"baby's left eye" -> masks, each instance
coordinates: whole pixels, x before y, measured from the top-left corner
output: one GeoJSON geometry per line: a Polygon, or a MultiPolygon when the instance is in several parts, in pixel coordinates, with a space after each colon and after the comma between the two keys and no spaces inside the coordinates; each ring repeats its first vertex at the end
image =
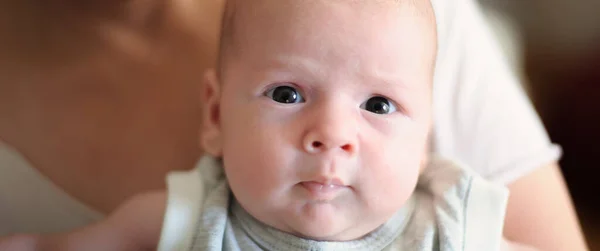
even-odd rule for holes
{"type": "Polygon", "coordinates": [[[278,86],[269,90],[264,95],[270,98],[276,102],[286,104],[290,104],[301,103],[305,102],[305,100],[297,89],[291,86],[287,86],[283,85],[285,86],[278,86]]]}
{"type": "Polygon", "coordinates": [[[361,104],[361,108],[373,113],[380,114],[388,114],[392,113],[396,111],[396,108],[392,101],[384,97],[379,96],[375,96],[368,99],[365,103],[361,104]]]}

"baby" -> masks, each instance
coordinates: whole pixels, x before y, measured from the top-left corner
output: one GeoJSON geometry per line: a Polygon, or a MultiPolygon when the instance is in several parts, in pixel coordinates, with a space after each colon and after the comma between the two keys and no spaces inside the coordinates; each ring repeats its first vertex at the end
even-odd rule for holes
{"type": "Polygon", "coordinates": [[[156,192],[136,197],[102,222],[70,234],[44,237],[20,236],[3,245],[20,250],[209,250],[458,250],[487,251],[500,250],[507,190],[489,183],[452,163],[433,156],[426,158],[432,111],[432,86],[436,52],[436,29],[433,11],[428,0],[229,0],[225,15],[218,68],[207,73],[204,92],[206,102],[201,142],[207,154],[193,171],[171,174],[168,178],[168,192],[156,192]]]}

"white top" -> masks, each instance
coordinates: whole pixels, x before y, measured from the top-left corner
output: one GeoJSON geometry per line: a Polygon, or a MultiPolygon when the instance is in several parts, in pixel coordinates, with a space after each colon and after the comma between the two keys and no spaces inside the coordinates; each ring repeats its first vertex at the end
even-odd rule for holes
{"type": "Polygon", "coordinates": [[[472,0],[432,0],[438,24],[439,48],[437,65],[434,83],[434,120],[433,151],[442,156],[460,161],[473,168],[487,179],[498,182],[509,183],[542,166],[558,160],[561,154],[560,147],[552,144],[541,122],[518,80],[508,66],[507,59],[502,55],[501,50],[482,15],[479,4],[472,0]]]}
{"type": "Polygon", "coordinates": [[[46,233],[66,229],[70,229],[86,225],[102,218],[101,214],[89,208],[66,193],[35,169],[20,155],[13,149],[0,142],[0,236],[18,232],[27,232],[46,233]]]}
{"type": "MultiPolygon", "coordinates": [[[[481,11],[474,0],[432,0],[438,23],[439,50],[434,89],[434,119],[433,150],[442,156],[465,163],[487,179],[503,183],[508,183],[546,164],[560,159],[560,148],[552,145],[537,115],[514,74],[510,71],[498,45],[483,20],[481,11]]],[[[17,153],[5,147],[0,147],[0,235],[10,231],[57,231],[70,229],[74,226],[92,222],[100,216],[79,203],[52,185],[17,153]]]]}
{"type": "Polygon", "coordinates": [[[276,250],[299,251],[305,250],[384,251],[409,250],[414,251],[453,251],[457,250],[470,251],[490,251],[499,250],[501,246],[502,234],[508,192],[505,187],[487,181],[470,170],[465,169],[453,162],[433,156],[421,175],[415,190],[405,204],[384,224],[360,239],[342,242],[315,241],[294,236],[270,227],[258,221],[243,209],[232,196],[220,161],[208,156],[201,159],[196,168],[191,171],[171,173],[168,177],[168,196],[165,216],[158,251],[229,251],[276,250]]]}

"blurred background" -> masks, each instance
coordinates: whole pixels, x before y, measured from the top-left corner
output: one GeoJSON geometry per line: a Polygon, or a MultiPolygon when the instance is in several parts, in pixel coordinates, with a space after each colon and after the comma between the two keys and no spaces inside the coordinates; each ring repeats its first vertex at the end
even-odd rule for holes
{"type": "MultiPolygon", "coordinates": [[[[600,251],[600,176],[597,171],[600,154],[600,109],[600,0],[480,0],[486,15],[516,72],[522,77],[524,84],[544,122],[552,140],[562,146],[564,151],[561,165],[591,249],[600,251]]],[[[160,127],[145,127],[134,124],[147,129],[134,135],[139,136],[130,142],[142,142],[149,135],[159,135],[151,132],[157,128],[170,128],[167,124],[160,127]]],[[[151,119],[171,112],[164,108],[160,114],[141,106],[139,114],[151,119]]],[[[156,99],[169,96],[162,90],[155,93],[148,91],[147,96],[156,95],[156,99]]],[[[186,113],[182,113],[171,119],[163,120],[167,122],[188,117],[186,113]]],[[[129,81],[132,83],[149,84],[144,81],[129,81]]],[[[181,62],[178,66],[197,64],[181,62]]],[[[155,89],[161,86],[162,82],[156,81],[155,89]]],[[[195,139],[189,139],[191,145],[196,145],[195,139]]],[[[159,152],[163,152],[163,148],[151,148],[159,152]]],[[[151,35],[158,31],[149,29],[151,35]]],[[[175,97],[179,93],[173,92],[171,96],[175,97]]],[[[180,103],[168,103],[174,106],[180,103]]],[[[113,126],[120,129],[120,124],[113,126]]],[[[189,130],[197,130],[191,126],[189,130]]],[[[194,156],[186,159],[194,160],[194,156]]]]}
{"type": "Polygon", "coordinates": [[[523,77],[525,86],[542,118],[553,141],[561,145],[564,152],[561,165],[584,228],[591,250],[600,250],[600,177],[597,172],[600,154],[600,0],[482,0],[480,1],[499,40],[507,52],[516,72],[523,77]]]}

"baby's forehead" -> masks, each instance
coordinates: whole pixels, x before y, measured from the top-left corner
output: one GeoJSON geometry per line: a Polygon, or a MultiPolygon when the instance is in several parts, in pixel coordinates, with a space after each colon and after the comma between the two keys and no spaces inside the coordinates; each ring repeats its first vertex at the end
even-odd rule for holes
{"type": "MultiPolygon", "coordinates": [[[[239,37],[243,33],[250,33],[263,32],[279,28],[291,30],[300,26],[319,29],[320,23],[310,21],[319,20],[325,23],[331,14],[331,10],[354,11],[368,17],[387,15],[396,17],[407,16],[425,20],[435,27],[435,20],[430,2],[425,0],[307,0],[228,0],[226,6],[222,27],[222,34],[221,41],[223,49],[235,42],[235,38],[239,37]]],[[[374,18],[363,18],[363,22],[373,22],[374,18]]]]}
{"type": "MultiPolygon", "coordinates": [[[[402,22],[406,26],[420,26],[417,32],[404,32],[403,36],[409,39],[418,41],[421,37],[428,48],[434,55],[436,50],[436,37],[435,20],[429,0],[284,0],[229,0],[226,4],[226,8],[223,17],[220,44],[218,56],[217,69],[219,75],[226,71],[229,60],[248,53],[266,55],[259,52],[267,47],[271,48],[263,53],[274,54],[273,45],[279,47],[281,43],[293,43],[313,38],[315,33],[324,31],[327,24],[336,22],[341,29],[333,29],[333,33],[344,29],[358,31],[357,26],[370,26],[363,35],[374,37],[401,32],[397,27],[390,27],[386,30],[383,26],[392,26],[402,22]],[[335,19],[340,12],[346,16],[341,22],[335,19]]],[[[423,56],[434,61],[435,56],[428,52],[423,56]]],[[[351,41],[347,36],[339,35],[339,39],[351,41]]],[[[364,49],[364,45],[358,45],[353,49],[364,49]]]]}

